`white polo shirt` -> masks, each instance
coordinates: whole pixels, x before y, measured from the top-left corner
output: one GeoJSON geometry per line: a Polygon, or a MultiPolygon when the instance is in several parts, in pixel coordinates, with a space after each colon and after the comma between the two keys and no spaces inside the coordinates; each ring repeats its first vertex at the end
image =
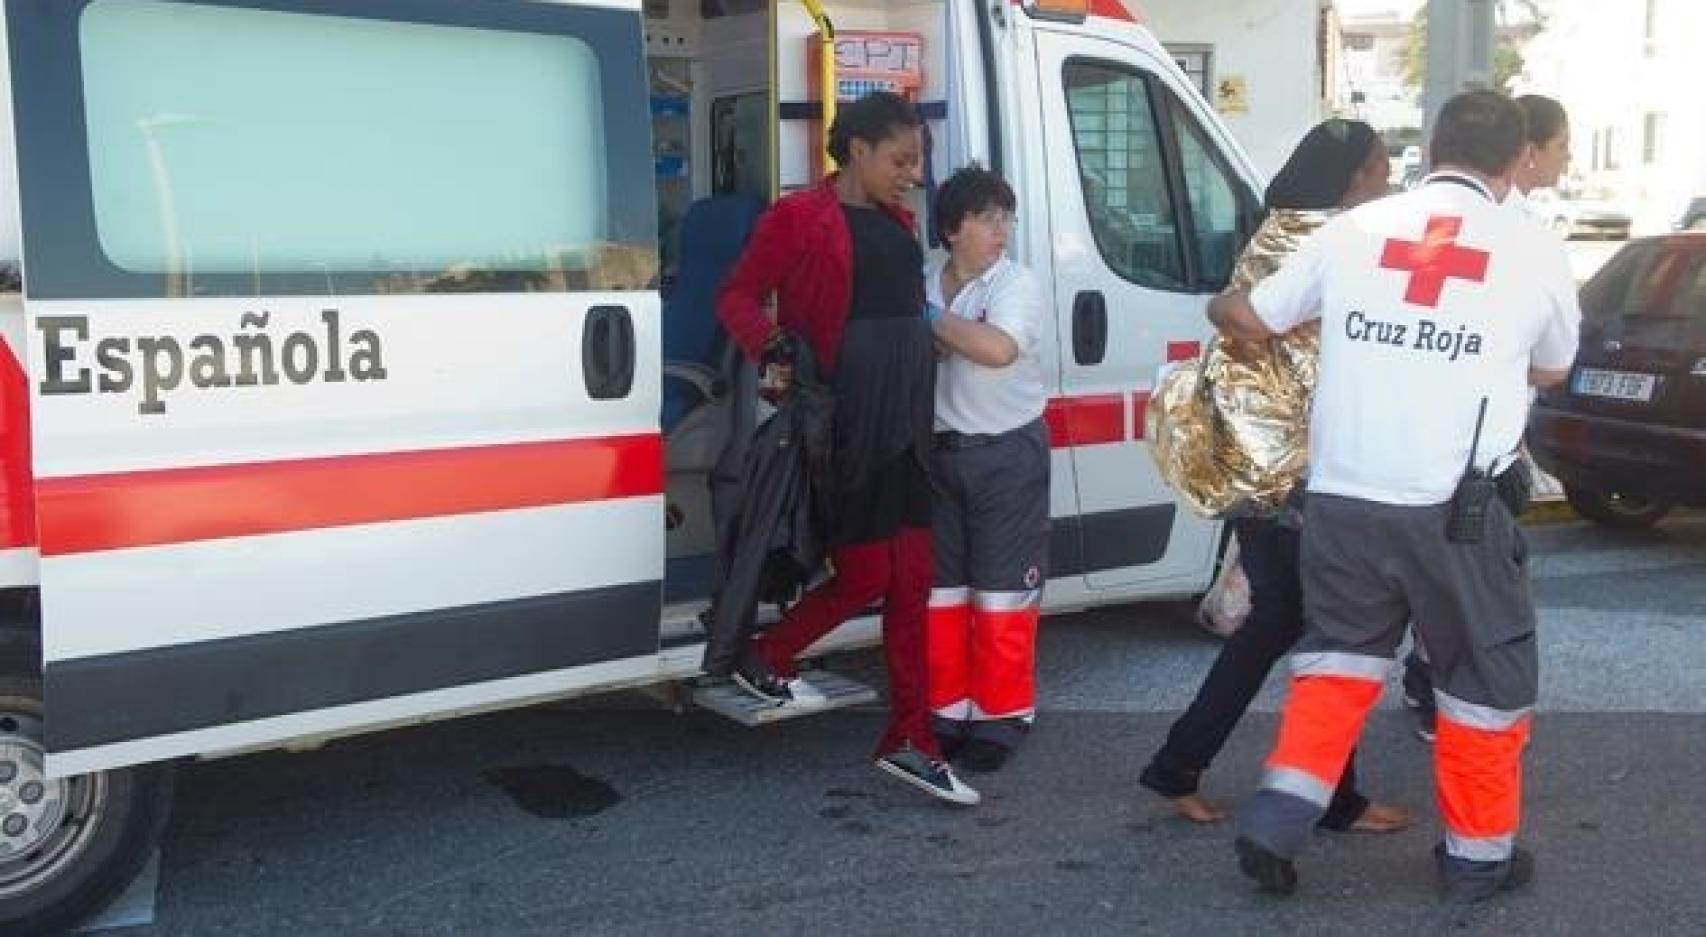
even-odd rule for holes
{"type": "Polygon", "coordinates": [[[942,282],[945,259],[930,264],[926,273],[926,298],[930,303],[946,309],[945,314],[987,323],[1006,333],[1018,346],[1018,357],[1008,366],[996,368],[978,364],[951,352],[938,365],[935,405],[936,429],[972,434],[998,434],[1019,428],[1043,416],[1047,395],[1040,355],[1043,340],[1052,323],[1051,306],[1039,281],[1023,267],[1004,256],[976,280],[965,285],[950,307],[945,303],[942,282]]]}
{"type": "Polygon", "coordinates": [[[1524,193],[1513,185],[1507,191],[1505,198],[1502,203],[1504,207],[1550,231],[1552,230],[1548,219],[1543,211],[1524,193]]]}
{"type": "Polygon", "coordinates": [[[1322,351],[1310,427],[1310,490],[1390,504],[1425,505],[1448,501],[1469,458],[1479,402],[1485,396],[1488,409],[1474,461],[1484,469],[1518,448],[1530,402],[1528,369],[1566,369],[1574,362],[1580,314],[1573,279],[1561,241],[1516,212],[1495,203],[1485,186],[1470,177],[1438,172],[1415,189],[1366,204],[1335,217],[1250,295],[1253,307],[1269,328],[1282,333],[1318,316],[1322,321],[1322,351]]]}

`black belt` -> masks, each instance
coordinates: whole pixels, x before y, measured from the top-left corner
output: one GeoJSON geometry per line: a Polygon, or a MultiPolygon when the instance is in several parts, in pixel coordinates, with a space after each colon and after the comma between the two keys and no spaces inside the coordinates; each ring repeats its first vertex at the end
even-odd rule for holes
{"type": "Polygon", "coordinates": [[[934,435],[936,449],[965,449],[978,447],[992,443],[1002,438],[1005,434],[970,434],[951,431],[938,431],[934,435]]]}

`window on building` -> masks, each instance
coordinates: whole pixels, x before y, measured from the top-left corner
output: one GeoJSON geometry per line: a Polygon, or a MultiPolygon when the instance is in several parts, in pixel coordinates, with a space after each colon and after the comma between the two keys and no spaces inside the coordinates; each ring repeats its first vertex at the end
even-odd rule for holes
{"type": "Polygon", "coordinates": [[[1647,113],[1644,120],[1643,147],[1643,164],[1651,166],[1659,163],[1663,157],[1663,140],[1665,125],[1665,115],[1661,113],[1647,113]]]}
{"type": "Polygon", "coordinates": [[[1607,170],[1616,170],[1622,167],[1618,145],[1617,127],[1606,127],[1603,132],[1604,154],[1601,167],[1607,170]]]}
{"type": "Polygon", "coordinates": [[[1089,222],[1096,244],[1110,268],[1120,276],[1141,286],[1175,290],[1187,288],[1182,246],[1174,212],[1148,80],[1140,74],[1112,64],[1072,60],[1063,68],[1068,110],[1089,222]]]}
{"type": "Polygon", "coordinates": [[[1213,49],[1212,45],[1190,44],[1169,44],[1165,47],[1177,64],[1207,100],[1213,100],[1212,92],[1213,84],[1213,49]]]}

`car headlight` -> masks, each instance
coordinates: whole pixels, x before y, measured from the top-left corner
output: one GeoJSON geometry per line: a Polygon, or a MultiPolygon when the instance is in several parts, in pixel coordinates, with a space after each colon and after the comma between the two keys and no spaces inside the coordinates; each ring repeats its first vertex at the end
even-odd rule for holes
{"type": "Polygon", "coordinates": [[[1691,375],[1696,376],[1706,376],[1706,356],[1697,360],[1694,364],[1691,370],[1691,375]]]}

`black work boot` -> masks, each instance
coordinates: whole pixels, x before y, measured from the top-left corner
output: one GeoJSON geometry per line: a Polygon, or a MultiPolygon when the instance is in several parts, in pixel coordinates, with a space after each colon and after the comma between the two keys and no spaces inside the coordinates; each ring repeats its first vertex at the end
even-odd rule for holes
{"type": "Polygon", "coordinates": [[[1281,896],[1289,896],[1296,890],[1297,876],[1293,863],[1244,836],[1239,836],[1235,841],[1240,871],[1247,877],[1257,882],[1260,891],[1281,896]]]}
{"type": "Polygon", "coordinates": [[[1502,861],[1475,861],[1453,856],[1446,852],[1444,844],[1435,844],[1435,854],[1445,900],[1453,904],[1469,904],[1484,901],[1527,884],[1533,878],[1535,863],[1532,853],[1520,847],[1515,848],[1511,857],[1502,861]]]}

